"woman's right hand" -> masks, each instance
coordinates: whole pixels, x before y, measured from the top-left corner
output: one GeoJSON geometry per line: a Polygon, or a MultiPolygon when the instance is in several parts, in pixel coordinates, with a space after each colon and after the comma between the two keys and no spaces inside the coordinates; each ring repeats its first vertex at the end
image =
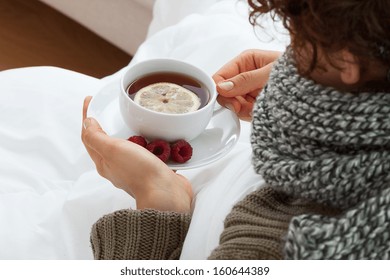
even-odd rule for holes
{"type": "Polygon", "coordinates": [[[257,96],[268,80],[273,63],[282,53],[274,51],[252,50],[247,50],[226,64],[212,76],[217,86],[217,90],[219,94],[217,101],[223,106],[235,112],[240,119],[248,121],[252,120],[252,110],[257,96]]]}

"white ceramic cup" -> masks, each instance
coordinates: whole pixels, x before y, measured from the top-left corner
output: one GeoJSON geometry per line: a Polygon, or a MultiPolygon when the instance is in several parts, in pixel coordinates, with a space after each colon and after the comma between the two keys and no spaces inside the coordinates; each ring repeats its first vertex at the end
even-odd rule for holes
{"type": "Polygon", "coordinates": [[[124,73],[121,79],[121,89],[119,101],[121,114],[126,125],[137,135],[141,135],[150,140],[161,139],[172,142],[171,141],[182,139],[189,141],[200,135],[205,129],[212,117],[217,96],[216,86],[212,78],[202,70],[195,66],[185,62],[173,59],[153,59],[140,62],[129,67],[124,73]],[[153,111],[145,108],[134,102],[128,95],[127,90],[131,83],[140,78],[157,72],[165,72],[176,73],[188,76],[203,84],[207,89],[209,93],[209,100],[207,104],[196,111],[182,114],[170,114],[153,111]]]}

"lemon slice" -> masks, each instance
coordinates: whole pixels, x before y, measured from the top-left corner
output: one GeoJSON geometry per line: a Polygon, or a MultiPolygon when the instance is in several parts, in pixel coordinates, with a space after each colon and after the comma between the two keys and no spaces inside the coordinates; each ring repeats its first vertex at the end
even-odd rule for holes
{"type": "Polygon", "coordinates": [[[183,87],[172,83],[163,82],[159,83],[152,84],[141,89],[135,94],[134,101],[139,105],[151,110],[164,113],[175,114],[181,114],[196,111],[200,107],[201,103],[200,98],[196,94],[189,90],[183,87]]]}

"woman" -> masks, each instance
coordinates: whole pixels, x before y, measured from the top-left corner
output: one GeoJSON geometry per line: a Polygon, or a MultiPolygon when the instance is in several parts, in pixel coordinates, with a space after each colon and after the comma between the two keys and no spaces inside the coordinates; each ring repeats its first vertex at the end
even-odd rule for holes
{"type": "MultiPolygon", "coordinates": [[[[389,177],[390,160],[388,151],[389,123],[390,46],[388,13],[390,3],[386,1],[368,1],[350,0],[341,2],[306,0],[290,0],[250,1],[252,25],[256,23],[259,16],[271,12],[281,17],[291,36],[292,44],[283,55],[271,52],[246,52],[218,71],[214,77],[219,87],[220,103],[233,110],[243,119],[252,118],[252,132],[253,164],[256,171],[263,176],[268,186],[252,193],[236,205],[226,219],[219,246],[210,254],[210,259],[280,259],[284,258],[297,259],[390,259],[388,231],[390,220],[387,213],[390,200],[389,177]],[[258,98],[256,93],[262,88],[262,92],[258,98]]],[[[85,101],[83,136],[84,143],[100,174],[133,196],[137,202],[137,210],[122,210],[104,217],[95,224],[91,235],[95,258],[156,258],[169,259],[178,258],[190,221],[191,186],[188,180],[176,174],[144,150],[126,141],[112,139],[104,134],[96,121],[85,117],[85,112],[90,98],[85,101]],[[135,176],[142,173],[152,174],[146,178],[135,176]],[[129,166],[134,159],[138,163],[129,166]]]]}

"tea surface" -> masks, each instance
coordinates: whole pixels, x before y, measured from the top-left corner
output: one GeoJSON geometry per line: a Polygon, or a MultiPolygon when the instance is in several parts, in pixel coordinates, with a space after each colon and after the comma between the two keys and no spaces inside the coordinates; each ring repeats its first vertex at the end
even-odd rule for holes
{"type": "Polygon", "coordinates": [[[201,83],[193,78],[179,73],[169,72],[157,72],[139,78],[130,84],[127,90],[129,97],[133,99],[135,95],[139,90],[152,84],[165,82],[166,83],[172,83],[180,86],[196,94],[199,98],[201,102],[199,109],[205,106],[209,101],[210,96],[209,92],[205,86],[201,83]]]}

